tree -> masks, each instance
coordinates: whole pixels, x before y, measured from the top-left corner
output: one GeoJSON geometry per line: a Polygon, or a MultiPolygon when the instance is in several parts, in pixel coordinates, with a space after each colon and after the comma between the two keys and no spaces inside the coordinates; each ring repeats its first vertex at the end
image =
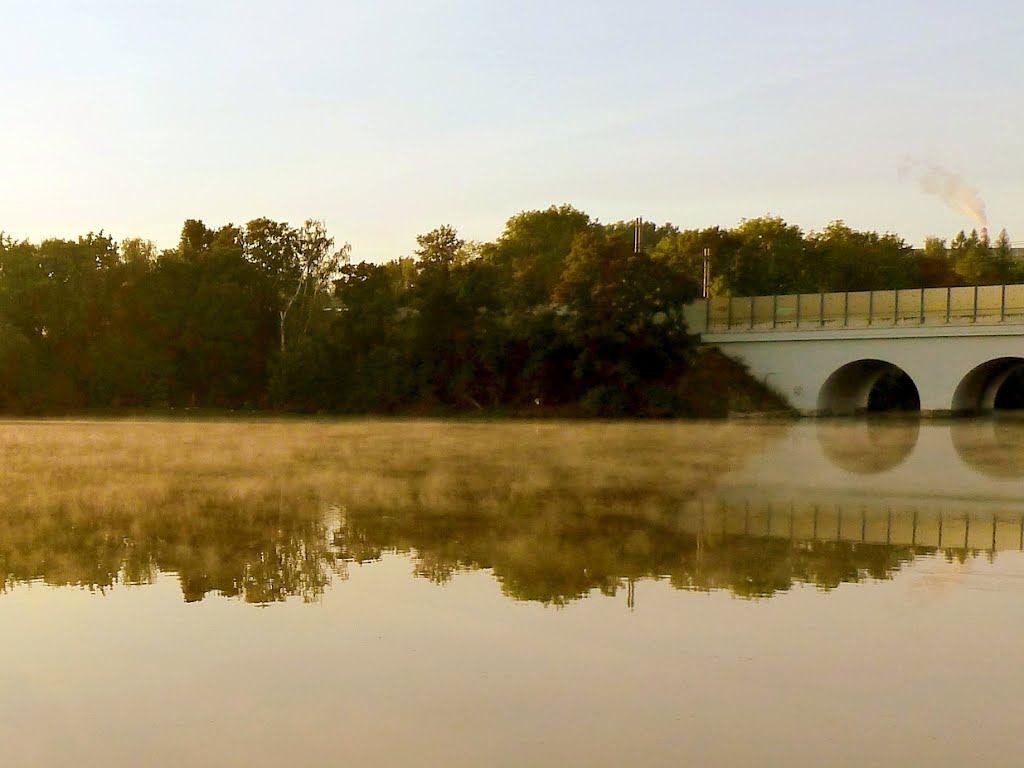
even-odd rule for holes
{"type": "Polygon", "coordinates": [[[921,276],[921,285],[927,287],[937,287],[959,285],[960,279],[953,268],[946,240],[936,237],[926,237],[922,253],[919,259],[919,268],[921,276]]]}
{"type": "Polygon", "coordinates": [[[950,250],[956,272],[965,285],[977,285],[995,281],[995,273],[990,246],[987,237],[981,237],[976,229],[967,234],[962,229],[952,240],[950,244],[950,250]]]}
{"type": "Polygon", "coordinates": [[[1012,247],[1007,231],[1004,227],[1000,232],[992,249],[992,257],[993,275],[998,283],[1006,284],[1014,281],[1019,273],[1014,264],[1012,247]]]}
{"type": "MultiPolygon", "coordinates": [[[[673,238],[681,233],[677,227],[670,223],[660,225],[642,218],[640,230],[640,247],[647,252],[654,252],[664,240],[673,238]]],[[[635,238],[636,220],[621,221],[601,226],[608,236],[628,238],[635,238]]]]}
{"type": "Polygon", "coordinates": [[[473,376],[473,308],[458,294],[456,274],[469,259],[464,242],[453,227],[445,225],[417,237],[415,286],[411,294],[411,307],[416,312],[413,354],[416,361],[417,385],[431,398],[446,404],[479,403],[469,392],[469,381],[473,376]]]}
{"type": "Polygon", "coordinates": [[[262,218],[248,222],[242,242],[245,255],[252,262],[264,270],[277,287],[279,298],[277,309],[279,321],[279,344],[281,352],[285,352],[289,326],[293,334],[301,335],[308,327],[311,316],[317,305],[317,299],[326,293],[344,263],[348,260],[351,246],[347,243],[336,249],[322,221],[307,219],[301,228],[294,228],[284,223],[262,218]]]}
{"type": "Polygon", "coordinates": [[[194,261],[207,253],[215,235],[214,231],[209,229],[201,220],[189,219],[184,222],[179,243],[178,252],[181,257],[189,261],[194,261]]]}
{"type": "Polygon", "coordinates": [[[780,217],[767,216],[743,221],[731,231],[739,242],[732,262],[721,266],[718,273],[724,276],[727,289],[734,295],[765,295],[803,292],[816,290],[815,281],[807,263],[805,245],[802,232],[798,226],[788,224],[780,217]]]}
{"type": "Polygon", "coordinates": [[[582,232],[576,238],[560,281],[555,290],[555,297],[567,310],[564,321],[579,352],[573,369],[585,396],[595,399],[598,411],[607,413],[638,412],[647,391],[685,368],[689,359],[690,342],[682,316],[683,305],[694,297],[697,288],[691,280],[644,252],[635,252],[632,240],[620,234],[607,237],[595,232],[582,232]]]}
{"type": "Polygon", "coordinates": [[[557,282],[577,234],[595,226],[588,215],[568,205],[552,206],[545,210],[523,212],[509,219],[502,234],[495,243],[484,246],[482,256],[499,267],[506,275],[507,301],[510,308],[530,308],[549,303],[552,290],[557,282]]]}
{"type": "Polygon", "coordinates": [[[158,255],[155,244],[151,241],[136,237],[123,240],[120,244],[120,259],[122,263],[135,266],[142,269],[148,269],[153,267],[158,259],[158,255]]]}
{"type": "Polygon", "coordinates": [[[436,270],[445,275],[449,275],[453,266],[466,259],[465,247],[467,243],[458,236],[456,229],[449,225],[443,225],[425,234],[417,236],[418,247],[415,252],[418,271],[431,270],[436,270]]]}
{"type": "Polygon", "coordinates": [[[361,263],[342,267],[335,294],[341,308],[336,322],[331,326],[329,344],[331,348],[332,370],[337,407],[349,412],[391,411],[411,399],[414,363],[411,357],[414,318],[408,310],[409,292],[412,282],[411,260],[404,259],[380,265],[361,263]]]}
{"type": "Polygon", "coordinates": [[[853,230],[843,222],[837,220],[828,225],[823,231],[811,233],[807,240],[809,257],[807,269],[813,283],[813,291],[859,291],[875,289],[916,287],[920,285],[921,269],[909,245],[900,238],[889,233],[883,234],[853,230]]]}
{"type": "Polygon", "coordinates": [[[706,249],[711,272],[712,294],[719,292],[728,292],[727,276],[732,274],[731,266],[734,261],[736,252],[742,241],[735,233],[716,226],[699,230],[693,229],[678,232],[662,237],[650,251],[654,259],[667,263],[675,271],[685,275],[696,285],[702,284],[706,249]]]}

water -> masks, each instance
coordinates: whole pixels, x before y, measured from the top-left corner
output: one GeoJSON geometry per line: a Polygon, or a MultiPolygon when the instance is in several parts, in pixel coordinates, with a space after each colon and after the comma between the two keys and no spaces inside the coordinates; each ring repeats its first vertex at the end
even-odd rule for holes
{"type": "Polygon", "coordinates": [[[1024,675],[1016,659],[1024,618],[1024,424],[1013,421],[671,424],[443,423],[368,421],[345,422],[0,422],[0,729],[6,765],[268,766],[285,764],[821,766],[1019,764],[1018,730],[1024,716],[1024,675]]]}

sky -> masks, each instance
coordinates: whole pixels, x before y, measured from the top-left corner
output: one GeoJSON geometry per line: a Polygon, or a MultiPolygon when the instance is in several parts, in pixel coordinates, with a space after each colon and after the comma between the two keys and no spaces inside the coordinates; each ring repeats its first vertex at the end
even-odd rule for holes
{"type": "Polygon", "coordinates": [[[1016,1],[876,0],[674,0],[411,0],[266,2],[262,0],[0,0],[0,230],[15,238],[75,237],[90,231],[154,240],[161,249],[175,246],[184,219],[200,219],[212,227],[264,217],[298,224],[308,218],[322,219],[338,242],[351,243],[353,261],[384,261],[414,252],[417,235],[449,223],[465,238],[486,241],[499,236],[507,219],[519,212],[568,203],[604,222],[642,218],[683,228],[732,225],[768,213],[811,231],[839,218],[856,229],[897,232],[913,244],[977,225],[902,170],[939,168],[958,175],[984,200],[989,228],[1024,244],[1024,5],[1016,1]]]}

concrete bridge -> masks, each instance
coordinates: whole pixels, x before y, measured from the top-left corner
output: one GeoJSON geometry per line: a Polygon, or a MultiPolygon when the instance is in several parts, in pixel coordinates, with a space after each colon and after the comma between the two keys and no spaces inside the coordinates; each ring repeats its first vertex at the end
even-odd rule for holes
{"type": "Polygon", "coordinates": [[[690,331],[700,334],[702,344],[712,346],[747,365],[751,373],[784,396],[797,409],[805,414],[846,415],[867,410],[873,390],[886,375],[905,373],[922,413],[932,415],[989,411],[999,405],[1000,390],[1019,371],[1024,371],[1024,284],[746,297],[714,297],[695,302],[686,309],[690,331]]]}

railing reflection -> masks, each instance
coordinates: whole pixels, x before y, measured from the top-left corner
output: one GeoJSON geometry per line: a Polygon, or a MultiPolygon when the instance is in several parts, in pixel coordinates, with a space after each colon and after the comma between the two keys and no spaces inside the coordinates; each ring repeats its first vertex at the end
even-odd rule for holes
{"type": "Polygon", "coordinates": [[[698,534],[703,535],[739,535],[807,541],[839,541],[853,543],[995,552],[1009,550],[1024,551],[1024,511],[1018,506],[992,504],[980,512],[976,506],[947,503],[945,507],[926,503],[881,503],[868,499],[861,503],[839,503],[817,502],[798,498],[788,503],[758,499],[721,499],[706,501],[699,517],[698,534]]]}

